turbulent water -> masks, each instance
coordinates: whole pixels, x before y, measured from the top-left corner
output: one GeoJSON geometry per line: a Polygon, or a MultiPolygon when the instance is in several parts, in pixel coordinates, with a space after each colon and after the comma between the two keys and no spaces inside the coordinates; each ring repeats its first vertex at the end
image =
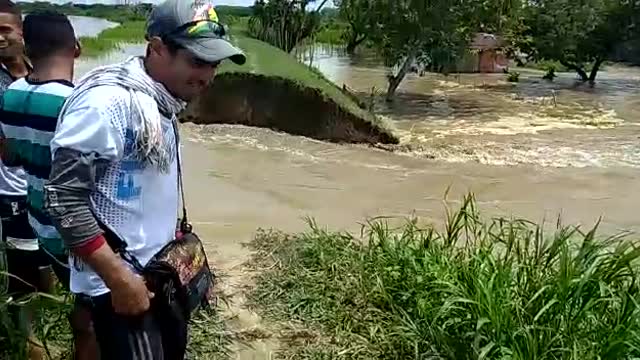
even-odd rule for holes
{"type": "MultiPolygon", "coordinates": [[[[518,84],[509,84],[503,74],[447,76],[429,74],[423,77],[411,73],[401,86],[397,100],[391,105],[378,103],[377,110],[390,118],[400,134],[410,156],[422,156],[448,162],[476,162],[492,165],[509,165],[528,164],[546,167],[640,167],[640,91],[640,68],[610,67],[599,75],[597,86],[593,88],[576,82],[574,74],[564,73],[552,83],[542,80],[541,73],[523,70],[518,84]]],[[[372,62],[370,57],[351,58],[323,49],[314,53],[313,64],[339,85],[345,84],[358,91],[368,94],[386,89],[386,70],[372,62]]]]}
{"type": "MultiPolygon", "coordinates": [[[[245,253],[238,244],[249,239],[258,227],[272,227],[288,230],[304,229],[303,216],[313,216],[320,223],[336,228],[357,229],[357,222],[371,216],[404,216],[412,213],[436,221],[442,218],[444,193],[450,187],[449,198],[456,201],[467,191],[475,191],[482,207],[490,214],[513,215],[554,222],[559,214],[565,222],[592,225],[602,216],[604,229],[608,232],[639,228],[637,212],[640,157],[640,117],[640,69],[618,67],[603,72],[596,88],[574,86],[571,73],[564,75],[553,84],[537,80],[539,74],[523,74],[518,85],[505,84],[501,75],[412,76],[401,86],[397,102],[391,107],[379,103],[378,109],[401,136],[404,147],[394,152],[362,146],[330,144],[262,129],[237,126],[184,126],[188,202],[200,231],[208,234],[223,263],[237,261],[234,253],[245,253]]],[[[343,56],[327,54],[313,61],[333,81],[363,91],[384,87],[385,69],[366,60],[353,60],[343,56]]],[[[79,64],[79,69],[119,60],[128,55],[141,54],[144,46],[133,46],[103,59],[79,64]]]]}

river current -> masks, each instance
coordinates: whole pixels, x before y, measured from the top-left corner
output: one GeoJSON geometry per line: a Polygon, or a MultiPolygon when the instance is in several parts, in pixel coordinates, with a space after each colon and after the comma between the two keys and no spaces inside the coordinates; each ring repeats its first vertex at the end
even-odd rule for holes
{"type": "MultiPolygon", "coordinates": [[[[602,230],[608,233],[640,229],[637,212],[640,157],[640,68],[608,67],[600,76],[595,88],[576,85],[573,74],[562,74],[553,84],[542,81],[539,73],[522,70],[521,81],[514,85],[506,82],[503,75],[412,75],[401,85],[396,102],[392,106],[378,100],[376,108],[401,137],[403,146],[394,152],[358,145],[337,145],[263,129],[238,126],[183,126],[187,199],[192,216],[200,232],[205,235],[220,266],[226,269],[245,260],[246,251],[240,244],[248,241],[259,227],[296,231],[305,229],[304,217],[309,216],[330,228],[356,230],[367,217],[418,215],[427,221],[440,222],[444,214],[443,201],[446,190],[452,207],[470,190],[476,194],[480,207],[488,215],[516,216],[555,224],[559,215],[564,223],[590,227],[602,217],[602,230]]],[[[350,58],[332,50],[314,57],[314,63],[330,80],[365,93],[384,88],[385,69],[368,58],[350,58]]],[[[136,44],[97,60],[80,61],[77,75],[94,66],[117,61],[129,55],[142,54],[145,47],[136,44]]]]}

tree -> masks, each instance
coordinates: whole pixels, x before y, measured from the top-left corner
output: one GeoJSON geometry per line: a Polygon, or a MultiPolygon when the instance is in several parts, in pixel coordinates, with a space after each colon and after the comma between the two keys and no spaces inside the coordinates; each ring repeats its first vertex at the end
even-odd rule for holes
{"type": "Polygon", "coordinates": [[[525,24],[527,28],[525,35],[526,42],[521,48],[535,60],[555,60],[577,73],[582,81],[588,81],[593,84],[602,65],[615,51],[621,44],[638,35],[638,21],[640,10],[640,2],[633,0],[530,0],[526,9],[525,24]]]}
{"type": "Polygon", "coordinates": [[[354,53],[356,48],[367,39],[368,31],[373,16],[371,0],[335,0],[334,2],[335,6],[339,8],[339,12],[340,18],[348,24],[348,29],[344,32],[343,37],[347,44],[346,49],[349,54],[354,53]]]}
{"type": "Polygon", "coordinates": [[[466,48],[475,29],[470,26],[474,18],[473,14],[480,0],[370,0],[368,29],[370,40],[383,57],[387,65],[393,68],[388,77],[387,102],[392,100],[398,87],[413,64],[419,64],[434,71],[447,73],[452,69],[466,48]]]}
{"type": "Polygon", "coordinates": [[[320,12],[328,0],[322,0],[317,8],[312,11],[307,11],[308,6],[316,0],[270,0],[266,3],[265,0],[257,0],[254,5],[253,10],[253,15],[249,21],[249,33],[254,37],[258,39],[269,43],[287,52],[291,52],[298,44],[315,33],[318,29],[320,22],[320,12]]]}

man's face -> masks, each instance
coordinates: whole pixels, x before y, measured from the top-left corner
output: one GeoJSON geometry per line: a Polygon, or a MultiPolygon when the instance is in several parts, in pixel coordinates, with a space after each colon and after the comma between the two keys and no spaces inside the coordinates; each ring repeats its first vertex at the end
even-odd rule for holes
{"type": "Polygon", "coordinates": [[[166,71],[164,85],[177,97],[185,101],[190,101],[200,94],[213,79],[215,75],[219,63],[209,63],[199,60],[184,49],[180,49],[174,54],[167,53],[164,59],[166,62],[166,71]]]}
{"type": "Polygon", "coordinates": [[[21,25],[16,15],[8,13],[0,13],[0,58],[12,58],[23,54],[24,48],[21,25]]]}

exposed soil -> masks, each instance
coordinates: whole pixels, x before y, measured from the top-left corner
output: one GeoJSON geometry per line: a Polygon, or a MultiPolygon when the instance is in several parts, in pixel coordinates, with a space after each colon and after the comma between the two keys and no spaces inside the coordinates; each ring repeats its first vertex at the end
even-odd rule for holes
{"type": "Polygon", "coordinates": [[[192,122],[198,124],[239,124],[267,128],[326,141],[350,143],[382,144],[397,144],[398,140],[390,131],[356,115],[323,94],[320,90],[302,85],[289,79],[246,73],[225,73],[218,76],[210,88],[181,115],[181,122],[192,122]]]}

